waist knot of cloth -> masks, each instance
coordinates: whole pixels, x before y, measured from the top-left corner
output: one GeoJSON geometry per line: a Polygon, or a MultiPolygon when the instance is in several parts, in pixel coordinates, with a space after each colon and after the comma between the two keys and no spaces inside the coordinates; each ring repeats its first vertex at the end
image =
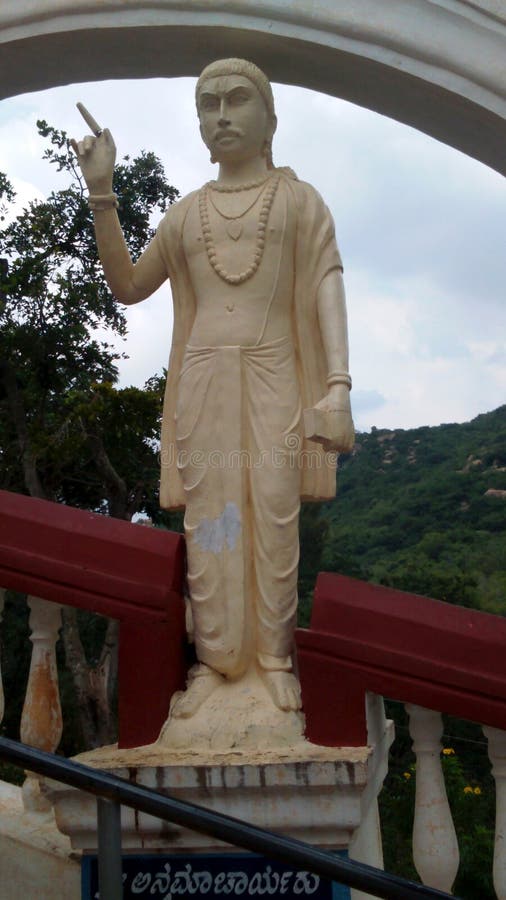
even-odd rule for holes
{"type": "Polygon", "coordinates": [[[179,448],[192,444],[194,450],[216,448],[241,449],[254,445],[259,448],[284,442],[285,436],[293,431],[299,432],[301,413],[301,403],[294,348],[290,338],[284,337],[267,343],[251,346],[187,347],[179,381],[176,411],[176,435],[179,448]]]}

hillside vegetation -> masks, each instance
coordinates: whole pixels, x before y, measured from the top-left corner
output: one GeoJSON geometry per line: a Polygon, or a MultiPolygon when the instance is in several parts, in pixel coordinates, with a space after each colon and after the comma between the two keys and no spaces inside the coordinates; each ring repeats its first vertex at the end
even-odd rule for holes
{"type": "Polygon", "coordinates": [[[502,615],[506,614],[506,405],[466,423],[404,430],[372,429],[371,433],[358,435],[353,453],[340,459],[337,498],[319,508],[307,506],[302,514],[302,540],[301,593],[306,617],[311,583],[318,569],[334,571],[502,615]]]}

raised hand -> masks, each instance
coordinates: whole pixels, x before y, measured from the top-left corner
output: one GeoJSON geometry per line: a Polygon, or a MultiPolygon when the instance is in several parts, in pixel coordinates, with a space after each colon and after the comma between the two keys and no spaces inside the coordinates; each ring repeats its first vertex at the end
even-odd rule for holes
{"type": "Polygon", "coordinates": [[[110,131],[106,128],[102,130],[96,121],[83,104],[77,102],[77,108],[94,134],[88,135],[78,142],[72,138],[70,142],[77,156],[80,167],[88,188],[91,194],[106,194],[112,191],[112,181],[114,166],[116,158],[116,147],[110,131]]]}

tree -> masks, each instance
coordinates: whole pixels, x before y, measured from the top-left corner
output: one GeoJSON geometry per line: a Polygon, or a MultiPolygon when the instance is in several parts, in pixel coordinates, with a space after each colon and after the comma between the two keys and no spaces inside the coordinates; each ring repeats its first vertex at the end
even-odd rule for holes
{"type": "MultiPolygon", "coordinates": [[[[144,389],[116,389],[118,352],[110,341],[125,334],[125,317],[106,286],[96,249],[92,219],[84,193],[84,186],[66,135],[40,120],[37,131],[47,142],[44,158],[69,178],[69,184],[43,201],[34,201],[0,230],[0,482],[3,488],[94,510],[124,519],[156,504],[158,469],[156,446],[161,408],[161,379],[152,379],[144,389]]],[[[114,740],[114,723],[111,711],[117,661],[116,623],[107,624],[100,651],[95,652],[96,640],[83,647],[77,611],[66,609],[62,639],[73,676],[85,745],[92,746],[114,740]]],[[[125,157],[115,170],[114,188],[120,199],[123,230],[132,256],[136,258],[154,233],[150,223],[154,210],[163,211],[179,194],[167,183],[161,163],[153,153],[142,152],[135,160],[125,157]]],[[[15,194],[6,176],[0,174],[0,221],[4,222],[15,194]]]]}

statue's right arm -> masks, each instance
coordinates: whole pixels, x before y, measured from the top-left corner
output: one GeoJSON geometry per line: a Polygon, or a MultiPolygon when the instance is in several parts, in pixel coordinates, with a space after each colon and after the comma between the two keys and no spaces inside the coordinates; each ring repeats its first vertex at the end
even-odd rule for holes
{"type": "MultiPolygon", "coordinates": [[[[134,304],[151,295],[167,279],[167,271],[156,241],[151,242],[137,262],[133,263],[126,245],[116,209],[111,203],[108,208],[94,210],[95,231],[98,249],[105,276],[111,291],[117,299],[126,304],[134,304]]],[[[71,144],[76,154],[91,197],[105,197],[112,194],[112,180],[116,151],[113,139],[108,129],[104,129],[98,136],[87,135],[80,143],[72,140],[71,144]]]]}

